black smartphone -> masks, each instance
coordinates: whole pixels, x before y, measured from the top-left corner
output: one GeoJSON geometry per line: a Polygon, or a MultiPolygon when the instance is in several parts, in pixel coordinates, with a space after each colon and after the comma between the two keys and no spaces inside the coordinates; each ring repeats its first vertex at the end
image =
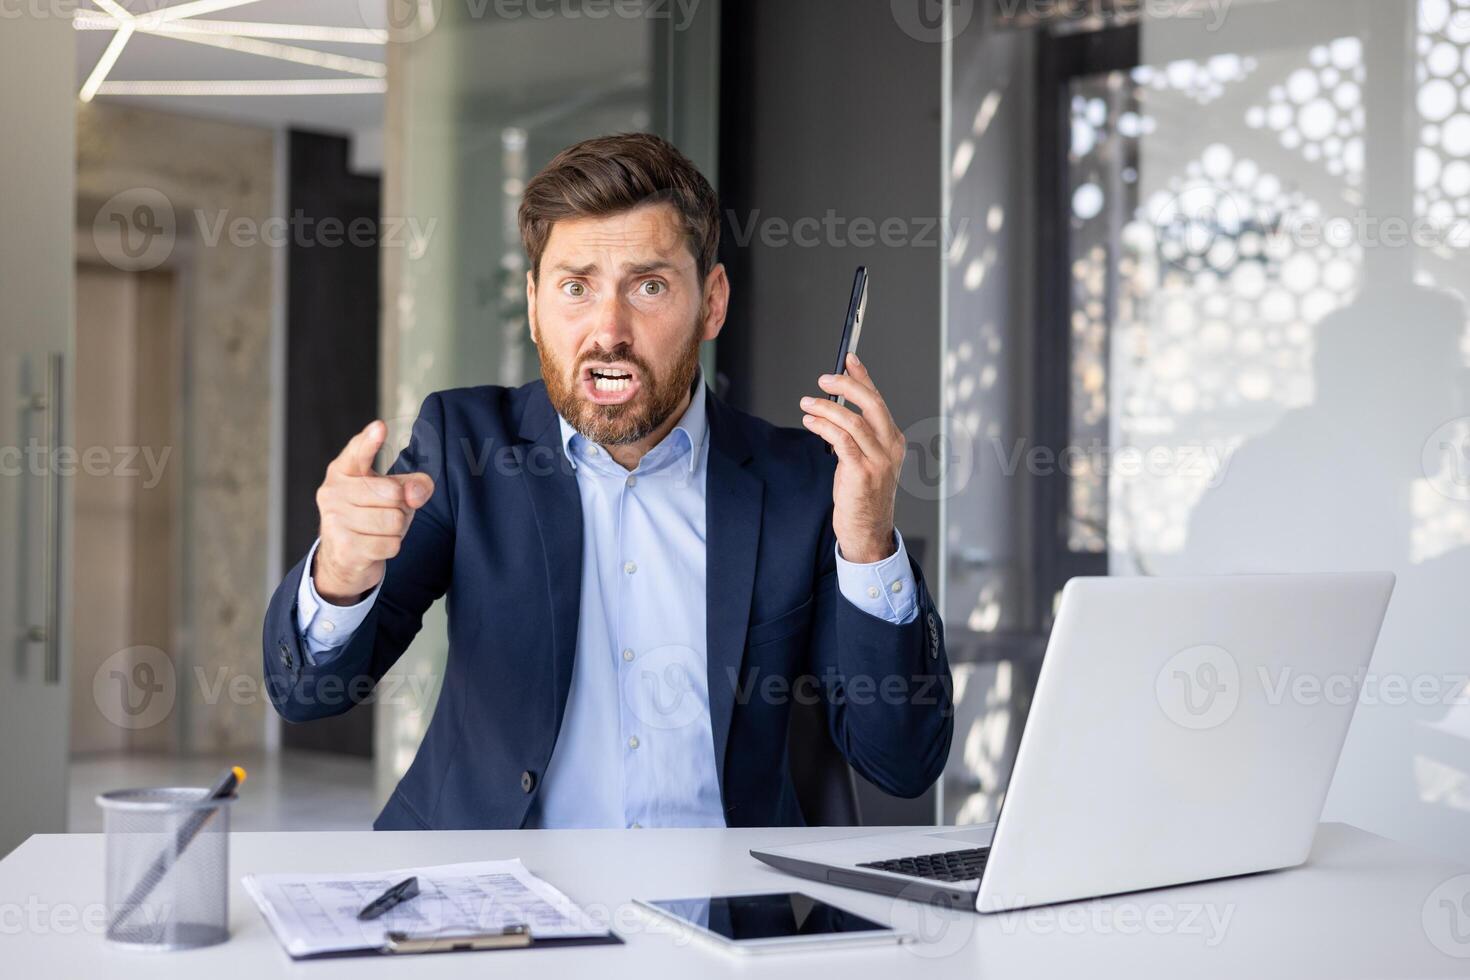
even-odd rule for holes
{"type": "MultiPolygon", "coordinates": [[[[849,303],[839,346],[834,374],[840,375],[846,373],[846,360],[848,352],[856,352],[861,331],[868,292],[868,274],[865,266],[858,266],[855,273],[849,303]]],[[[837,395],[829,394],[827,399],[835,401],[841,406],[846,400],[837,395]]]]}
{"type": "MultiPolygon", "coordinates": [[[[841,375],[846,373],[846,358],[848,353],[856,351],[861,329],[868,292],[868,274],[865,266],[858,266],[855,272],[851,293],[838,351],[834,374],[841,375]]],[[[827,399],[843,406],[846,400],[839,395],[828,394],[827,399]]],[[[825,447],[831,455],[834,451],[830,443],[825,447]]]]}

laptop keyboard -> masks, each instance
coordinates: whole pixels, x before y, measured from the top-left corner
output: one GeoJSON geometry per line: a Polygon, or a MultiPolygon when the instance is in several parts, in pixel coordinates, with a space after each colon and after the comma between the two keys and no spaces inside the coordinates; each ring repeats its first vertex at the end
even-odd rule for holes
{"type": "Polygon", "coordinates": [[[989,848],[985,847],[863,863],[857,866],[921,878],[950,882],[958,882],[980,878],[988,858],[989,848]]]}

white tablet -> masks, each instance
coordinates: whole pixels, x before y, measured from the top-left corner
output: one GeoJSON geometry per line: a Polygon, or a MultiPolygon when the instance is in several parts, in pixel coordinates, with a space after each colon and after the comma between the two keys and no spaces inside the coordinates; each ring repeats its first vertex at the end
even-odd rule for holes
{"type": "Polygon", "coordinates": [[[655,901],[635,900],[644,910],[670,921],[687,934],[732,952],[751,953],[905,942],[909,937],[887,926],[800,893],[798,892],[703,897],[655,901]]]}

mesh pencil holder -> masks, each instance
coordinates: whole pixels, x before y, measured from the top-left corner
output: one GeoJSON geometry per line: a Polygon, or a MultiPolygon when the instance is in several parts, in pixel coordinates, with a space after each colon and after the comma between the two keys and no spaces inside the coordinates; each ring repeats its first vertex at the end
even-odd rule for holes
{"type": "Polygon", "coordinates": [[[197,948],[220,943],[228,938],[228,870],[229,810],[235,798],[209,799],[207,790],[192,788],[156,788],[113,791],[96,797],[105,819],[107,941],[117,946],[137,950],[167,951],[197,948]]]}

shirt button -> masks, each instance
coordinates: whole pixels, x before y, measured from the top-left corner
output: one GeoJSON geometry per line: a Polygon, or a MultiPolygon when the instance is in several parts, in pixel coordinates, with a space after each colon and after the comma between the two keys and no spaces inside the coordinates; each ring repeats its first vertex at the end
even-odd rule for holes
{"type": "Polygon", "coordinates": [[[624,649],[622,652],[622,659],[626,662],[631,662],[634,658],[634,652],[630,649],[624,649]]]}
{"type": "Polygon", "coordinates": [[[640,742],[636,735],[634,736],[630,736],[627,742],[629,749],[638,749],[640,742]]]}
{"type": "Polygon", "coordinates": [[[335,623],[330,620],[324,620],[321,624],[321,628],[326,632],[332,632],[335,628],[335,623]]]}
{"type": "Polygon", "coordinates": [[[625,572],[630,575],[635,573],[637,568],[636,563],[632,561],[626,561],[623,567],[625,572]]]}
{"type": "Polygon", "coordinates": [[[599,455],[600,451],[598,446],[594,445],[590,445],[588,448],[588,455],[593,456],[599,455]]]}
{"type": "Polygon", "coordinates": [[[894,581],[891,586],[891,591],[894,593],[898,593],[902,591],[903,585],[902,581],[894,581]]]}
{"type": "Polygon", "coordinates": [[[879,589],[875,586],[870,586],[867,590],[868,596],[871,598],[877,598],[879,595],[879,589]]]}
{"type": "Polygon", "coordinates": [[[630,826],[630,829],[641,829],[641,824],[635,820],[630,826]]]}
{"type": "Polygon", "coordinates": [[[632,488],[636,486],[637,482],[637,477],[634,475],[629,475],[626,479],[625,483],[628,488],[632,488]]]}

